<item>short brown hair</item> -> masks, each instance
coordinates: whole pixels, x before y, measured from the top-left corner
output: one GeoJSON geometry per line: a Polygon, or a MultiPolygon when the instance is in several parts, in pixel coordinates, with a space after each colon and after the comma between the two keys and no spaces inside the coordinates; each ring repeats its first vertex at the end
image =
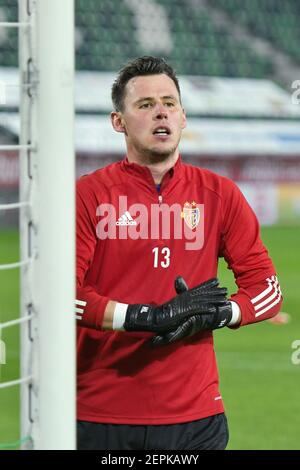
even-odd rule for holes
{"type": "Polygon", "coordinates": [[[164,59],[151,56],[143,56],[135,59],[127,64],[120,70],[116,79],[112,87],[112,100],[115,111],[122,111],[124,106],[125,88],[129,80],[137,76],[143,76],[159,74],[165,74],[170,77],[173,81],[181,98],[179,83],[174,70],[170,65],[168,65],[164,59]]]}

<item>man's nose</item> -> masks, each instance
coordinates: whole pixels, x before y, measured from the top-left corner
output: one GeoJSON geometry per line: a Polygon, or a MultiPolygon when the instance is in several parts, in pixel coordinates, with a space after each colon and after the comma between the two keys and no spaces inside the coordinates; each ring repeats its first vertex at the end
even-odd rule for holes
{"type": "Polygon", "coordinates": [[[157,103],[156,107],[155,108],[155,118],[158,119],[163,119],[168,117],[168,115],[166,107],[161,103],[157,103]]]}

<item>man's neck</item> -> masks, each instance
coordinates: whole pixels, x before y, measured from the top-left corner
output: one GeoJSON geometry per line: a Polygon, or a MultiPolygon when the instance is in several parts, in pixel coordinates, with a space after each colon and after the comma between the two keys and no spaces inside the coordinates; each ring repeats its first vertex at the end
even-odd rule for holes
{"type": "Polygon", "coordinates": [[[161,183],[164,176],[171,168],[173,168],[177,161],[179,157],[179,153],[175,153],[164,161],[163,162],[151,163],[146,163],[142,161],[139,159],[132,158],[132,156],[128,155],[128,158],[129,162],[136,163],[143,166],[146,166],[150,171],[154,180],[155,184],[159,184],[161,183]]]}

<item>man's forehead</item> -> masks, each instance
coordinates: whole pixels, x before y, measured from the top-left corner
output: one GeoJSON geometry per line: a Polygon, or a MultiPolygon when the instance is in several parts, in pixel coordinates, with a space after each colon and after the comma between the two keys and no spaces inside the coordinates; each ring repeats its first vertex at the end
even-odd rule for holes
{"type": "Polygon", "coordinates": [[[178,100],[179,95],[175,84],[172,79],[168,76],[164,74],[155,74],[157,75],[138,76],[133,78],[129,80],[126,86],[126,98],[132,99],[136,100],[144,97],[167,96],[175,96],[178,100]]]}

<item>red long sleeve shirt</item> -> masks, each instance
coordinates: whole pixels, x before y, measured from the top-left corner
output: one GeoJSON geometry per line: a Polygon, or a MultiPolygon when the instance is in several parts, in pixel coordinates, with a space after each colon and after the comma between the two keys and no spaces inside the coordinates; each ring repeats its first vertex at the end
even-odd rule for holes
{"type": "Polygon", "coordinates": [[[260,239],[257,219],[239,189],[232,181],[203,169],[184,164],[180,159],[164,177],[158,193],[149,169],[130,162],[126,159],[81,178],[77,185],[77,289],[76,312],[78,331],[78,419],[94,422],[128,424],[167,424],[191,421],[223,412],[223,405],[218,386],[218,375],[211,331],[202,332],[173,344],[153,349],[150,342],[152,333],[101,330],[105,307],[109,299],[124,303],[142,303],[161,304],[175,296],[174,281],[179,274],[183,276],[190,288],[217,275],[218,258],[223,256],[234,273],[238,290],[231,298],[240,305],[243,325],[264,320],[278,313],[281,303],[281,294],[274,267],[260,239]],[[197,244],[192,242],[198,232],[197,244]]]}

